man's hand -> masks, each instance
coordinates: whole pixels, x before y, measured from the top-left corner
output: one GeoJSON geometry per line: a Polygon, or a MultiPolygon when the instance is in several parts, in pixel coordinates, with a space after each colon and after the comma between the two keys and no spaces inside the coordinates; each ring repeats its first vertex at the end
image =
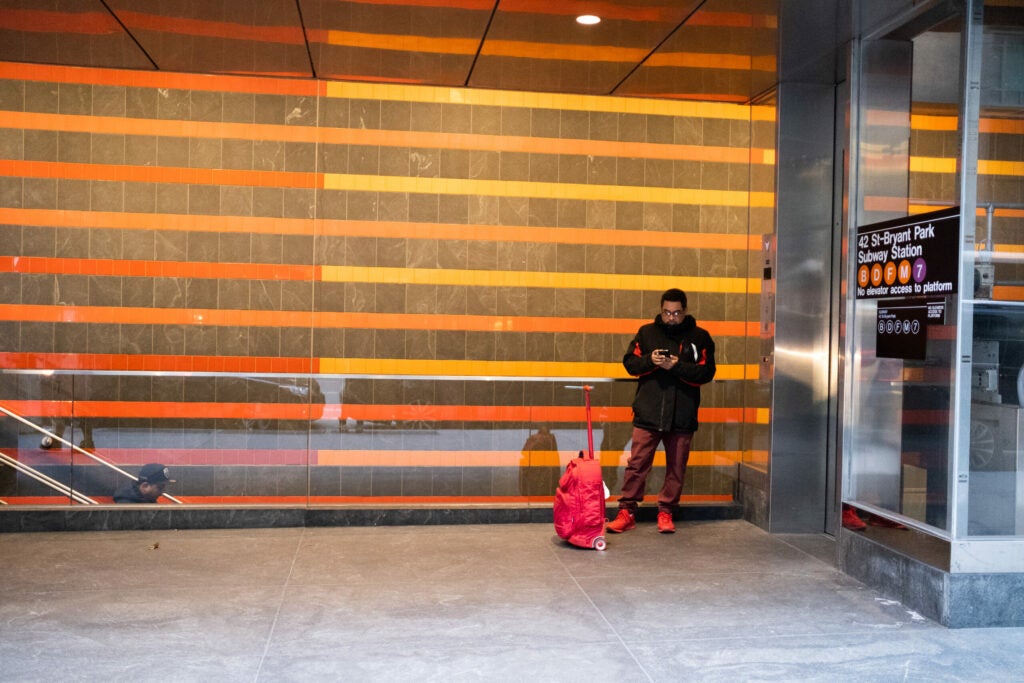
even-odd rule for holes
{"type": "Polygon", "coordinates": [[[652,360],[654,364],[663,369],[668,370],[675,366],[678,361],[678,357],[659,351],[652,353],[652,360]]]}

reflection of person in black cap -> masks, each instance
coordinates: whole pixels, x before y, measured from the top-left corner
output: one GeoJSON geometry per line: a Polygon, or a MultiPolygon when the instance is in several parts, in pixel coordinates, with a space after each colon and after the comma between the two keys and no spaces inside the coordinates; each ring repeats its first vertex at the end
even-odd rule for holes
{"type": "Polygon", "coordinates": [[[115,493],[113,498],[115,503],[155,503],[164,492],[169,483],[175,483],[175,480],[169,479],[169,469],[160,463],[151,463],[143,466],[140,470],[138,476],[138,481],[129,481],[119,488],[115,493]]]}

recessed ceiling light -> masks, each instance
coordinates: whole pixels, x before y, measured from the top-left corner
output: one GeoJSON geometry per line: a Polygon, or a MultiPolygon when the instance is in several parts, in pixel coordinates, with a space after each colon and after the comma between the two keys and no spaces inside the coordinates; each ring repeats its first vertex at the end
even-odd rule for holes
{"type": "Polygon", "coordinates": [[[581,15],[576,18],[576,22],[583,25],[595,25],[601,22],[601,18],[595,15],[581,15]]]}

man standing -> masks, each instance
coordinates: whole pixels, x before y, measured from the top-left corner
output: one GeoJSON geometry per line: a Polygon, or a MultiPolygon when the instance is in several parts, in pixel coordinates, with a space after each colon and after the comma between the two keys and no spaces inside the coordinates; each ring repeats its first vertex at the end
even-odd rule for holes
{"type": "Polygon", "coordinates": [[[700,401],[700,387],[713,379],[716,371],[713,340],[707,331],[697,326],[694,318],[686,313],[687,295],[679,289],[669,289],[661,296],[661,311],[654,321],[640,327],[622,360],[628,374],[638,378],[633,407],[633,425],[631,454],[627,463],[617,517],[606,526],[609,532],[620,533],[635,528],[637,506],[643,499],[647,477],[651,469],[655,452],[660,442],[664,444],[666,455],[665,480],[658,497],[658,530],[662,533],[674,533],[673,515],[681,495],[692,438],[698,426],[697,414],[700,401]]]}

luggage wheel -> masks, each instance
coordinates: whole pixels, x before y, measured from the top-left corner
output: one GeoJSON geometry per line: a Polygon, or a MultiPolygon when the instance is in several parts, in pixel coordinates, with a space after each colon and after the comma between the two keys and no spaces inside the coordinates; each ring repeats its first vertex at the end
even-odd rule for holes
{"type": "Polygon", "coordinates": [[[599,536],[594,539],[592,545],[593,549],[600,551],[604,551],[606,549],[607,545],[605,538],[603,536],[599,536]]]}

